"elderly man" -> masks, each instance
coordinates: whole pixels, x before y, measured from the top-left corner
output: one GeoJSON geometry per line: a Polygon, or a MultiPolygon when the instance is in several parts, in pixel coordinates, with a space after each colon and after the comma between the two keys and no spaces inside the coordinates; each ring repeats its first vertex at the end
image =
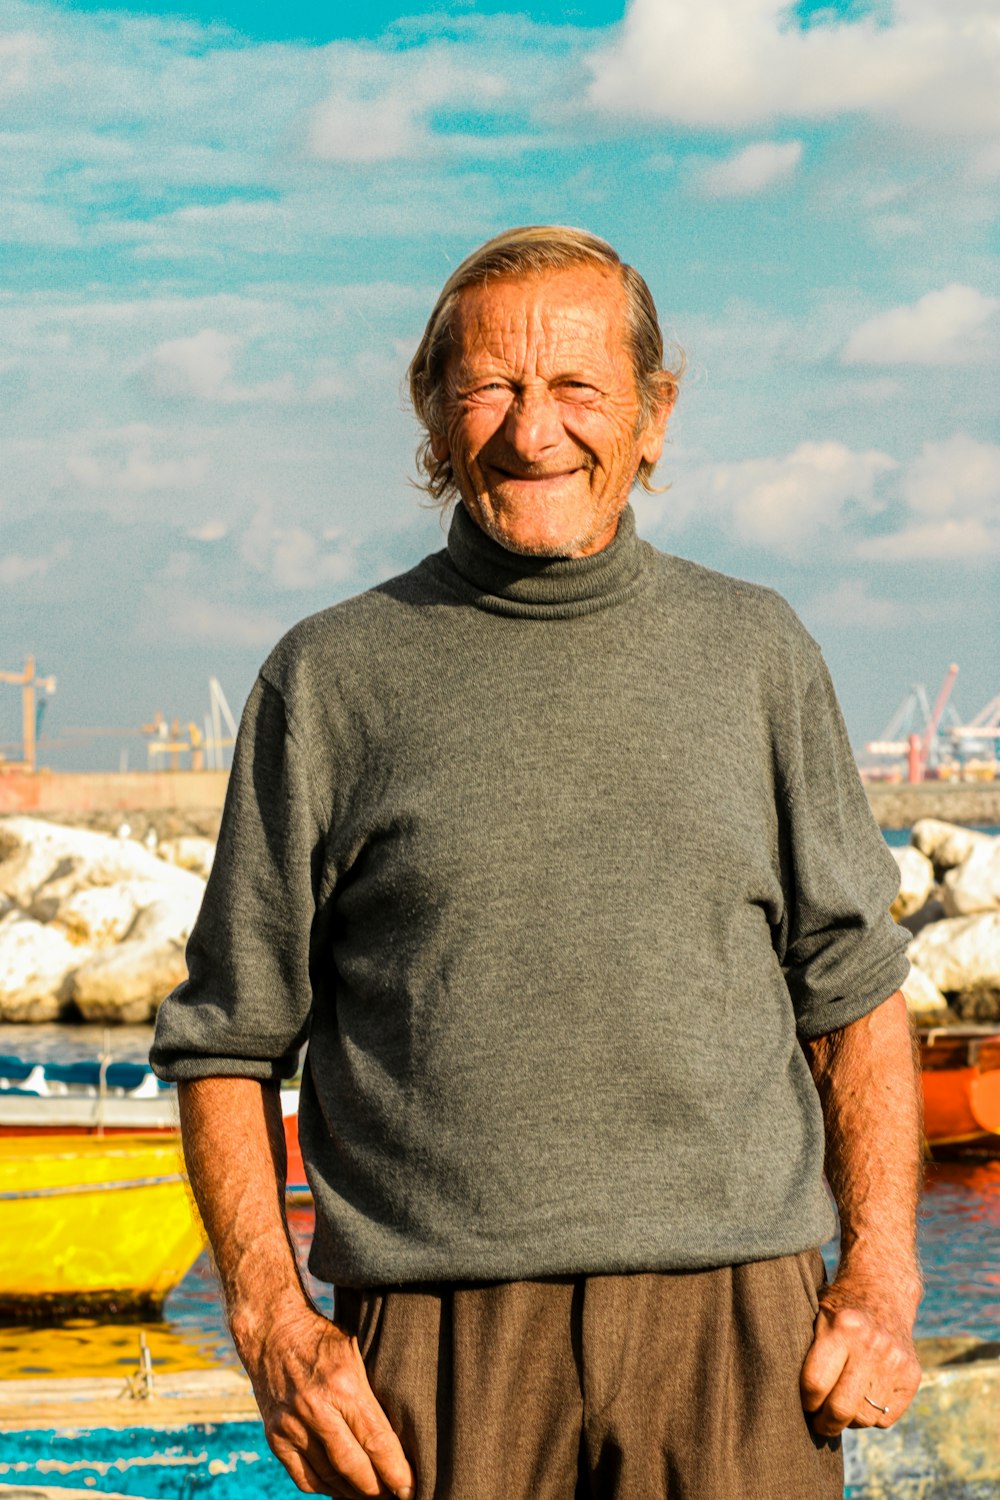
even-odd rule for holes
{"type": "Polygon", "coordinates": [[[920,1289],[913,1242],[920,1125],[902,982],[904,938],[888,918],[896,868],[873,827],[820,651],[779,596],[657,551],[637,538],[628,493],[653,472],[675,395],[648,287],[605,242],[577,230],[528,228],[503,234],[468,257],[445,285],[410,370],[429,491],[457,504],[446,547],[406,574],[300,623],[265,663],[244,713],[214,870],[189,951],[190,978],[161,1008],[153,1057],[161,1076],[178,1080],[189,1172],[215,1253],[234,1340],[254,1385],[271,1446],[301,1489],[319,1494],[455,1500],[784,1500],[841,1495],[841,1429],[891,1424],[920,1379],[910,1335],[920,1289]],[[336,1285],[334,1323],[316,1312],[301,1285],[282,1212],[284,1160],[277,1092],[308,1039],[298,1123],[317,1210],[311,1269],[336,1285]],[[834,1228],[823,1180],[824,1156],[842,1227],[840,1269],[827,1286],[817,1248],[834,1228]]]}

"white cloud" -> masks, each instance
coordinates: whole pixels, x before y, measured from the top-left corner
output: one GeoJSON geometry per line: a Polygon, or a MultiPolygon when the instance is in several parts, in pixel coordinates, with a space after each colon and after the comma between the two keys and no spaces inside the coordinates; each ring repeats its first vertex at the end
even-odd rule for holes
{"type": "Polygon", "coordinates": [[[1000,446],[978,442],[964,434],[956,434],[946,441],[926,444],[920,454],[907,469],[903,478],[902,493],[910,509],[919,515],[928,517],[955,516],[994,522],[1000,526],[1000,446]]]}
{"type": "Polygon", "coordinates": [[[965,518],[913,524],[894,534],[867,539],[858,545],[857,554],[862,559],[875,562],[909,562],[922,561],[934,563],[984,561],[1000,556],[1000,529],[988,527],[984,522],[973,518],[965,518]]]}
{"type": "Polygon", "coordinates": [[[50,559],[39,557],[29,557],[16,554],[8,554],[0,557],[0,585],[12,586],[26,581],[31,578],[44,575],[48,571],[50,559]]]}
{"type": "MultiPolygon", "coordinates": [[[[785,456],[688,467],[680,454],[678,484],[660,496],[634,494],[633,503],[643,527],[669,537],[706,521],[724,532],[730,540],[803,562],[822,554],[882,563],[942,561],[991,564],[1000,554],[1000,447],[957,433],[945,440],[925,443],[915,456],[903,464],[879,450],[855,451],[836,441],[803,443],[785,456]],[[874,516],[899,517],[895,530],[864,536],[874,516]]],[[[859,593],[859,620],[878,625],[879,600],[863,602],[859,593]]],[[[827,599],[825,621],[836,624],[834,614],[848,596],[827,599]]]]}
{"type": "Polygon", "coordinates": [[[1000,119],[1000,91],[995,87],[1000,55],[1000,34],[993,0],[896,0],[890,19],[869,14],[846,19],[831,14],[804,29],[790,20],[787,0],[633,0],[616,43],[592,56],[591,102],[616,113],[651,116],[700,127],[744,127],[782,118],[825,119],[861,111],[923,132],[990,136],[1000,119]]]}
{"type": "MultiPolygon", "coordinates": [[[[73,483],[88,490],[136,495],[198,488],[205,482],[209,468],[209,460],[205,454],[192,454],[181,457],[159,456],[155,453],[153,439],[143,436],[129,445],[130,429],[126,428],[120,435],[110,434],[103,441],[116,452],[95,454],[92,443],[71,452],[65,462],[66,474],[73,483]]],[[[136,424],[142,434],[142,424],[136,424]]]]}
{"type": "Polygon", "coordinates": [[[1000,446],[978,442],[964,434],[956,434],[947,441],[928,443],[900,475],[900,493],[910,516],[899,531],[865,540],[857,547],[857,555],[865,560],[890,562],[945,561],[988,562],[1000,555],[1000,446]]]}
{"type": "MultiPolygon", "coordinates": [[[[280,526],[274,522],[272,505],[264,503],[258,509],[244,535],[240,553],[243,561],[258,572],[268,575],[275,586],[283,590],[302,590],[345,582],[355,571],[355,560],[349,543],[333,550],[323,550],[317,538],[302,526],[280,526]]],[[[340,534],[336,530],[325,533],[324,540],[340,541],[340,534]]]]}
{"type": "Polygon", "coordinates": [[[985,146],[974,157],[971,164],[972,177],[976,180],[991,182],[1000,176],[1000,141],[993,141],[985,146]]]}
{"type": "Polygon", "coordinates": [[[227,385],[233,369],[233,351],[239,347],[238,339],[207,327],[192,336],[165,341],[156,348],[150,359],[151,384],[158,395],[177,398],[198,397],[204,400],[219,400],[220,393],[227,385]]]}
{"type": "Polygon", "coordinates": [[[154,350],[148,361],[150,384],[157,395],[169,399],[189,399],[230,404],[263,401],[290,402],[294,396],[294,386],[290,376],[286,375],[272,381],[250,385],[240,384],[231,379],[234,367],[234,355],[241,349],[243,341],[235,336],[223,333],[213,328],[204,328],[195,335],[165,341],[154,350]]]}
{"type": "Polygon", "coordinates": [[[316,375],[304,391],[303,396],[306,401],[317,403],[324,403],[339,400],[348,394],[350,387],[344,377],[334,373],[316,375]]]}
{"type": "Polygon", "coordinates": [[[917,302],[893,308],[868,320],[853,331],[843,349],[842,360],[847,364],[888,365],[950,365],[971,363],[983,357],[991,346],[996,347],[996,325],[1000,299],[988,296],[971,287],[954,283],[923,295],[917,302]]]}
{"type": "Polygon", "coordinates": [[[334,83],[330,95],[312,111],[307,138],[307,152],[321,161],[366,164],[423,155],[439,146],[482,149],[482,138],[433,133],[426,117],[433,108],[473,106],[482,112],[505,98],[510,88],[501,76],[460,64],[452,49],[434,45],[411,52],[387,52],[377,49],[338,46],[330,49],[334,83]]]}
{"type": "Polygon", "coordinates": [[[225,522],[217,518],[213,518],[189,530],[188,535],[193,539],[208,543],[222,540],[228,533],[229,529],[225,522]]]}
{"type": "Polygon", "coordinates": [[[877,509],[876,486],[881,476],[897,468],[894,459],[879,451],[855,452],[836,441],[804,442],[786,456],[704,466],[684,476],[683,485],[659,498],[636,497],[636,508],[648,524],[684,525],[711,515],[739,542],[796,558],[820,547],[826,547],[842,526],[845,510],[852,504],[864,510],[877,509]]]}
{"type": "Polygon", "coordinates": [[[734,197],[755,195],[792,176],[802,157],[803,147],[800,141],[780,142],[765,142],[754,142],[725,160],[705,166],[699,177],[699,187],[709,197],[734,197]]]}
{"type": "Polygon", "coordinates": [[[398,95],[371,99],[352,98],[341,93],[333,95],[316,108],[309,128],[308,147],[310,154],[320,160],[359,163],[369,163],[411,156],[426,144],[426,131],[417,123],[417,104],[398,95]]]}
{"type": "Polygon", "coordinates": [[[794,554],[806,543],[816,542],[838,526],[844,506],[850,501],[871,506],[876,478],[895,467],[893,459],[877,451],[856,453],[836,441],[802,443],[782,461],[749,461],[728,467],[718,476],[723,492],[728,491],[732,501],[731,514],[738,537],[747,542],[794,554]]]}
{"type": "Polygon", "coordinates": [[[153,607],[146,633],[161,641],[166,632],[174,639],[230,647],[265,650],[277,641],[291,623],[265,611],[244,608],[201,596],[179,594],[172,588],[169,593],[154,592],[150,602],[153,607]]]}
{"type": "Polygon", "coordinates": [[[865,581],[852,578],[843,580],[832,589],[815,597],[803,610],[808,622],[824,626],[871,629],[880,629],[894,626],[912,617],[912,606],[873,596],[865,581]]]}
{"type": "Polygon", "coordinates": [[[16,94],[28,88],[32,82],[35,72],[33,65],[44,55],[46,48],[42,38],[29,32],[23,31],[0,36],[0,99],[16,94]]]}

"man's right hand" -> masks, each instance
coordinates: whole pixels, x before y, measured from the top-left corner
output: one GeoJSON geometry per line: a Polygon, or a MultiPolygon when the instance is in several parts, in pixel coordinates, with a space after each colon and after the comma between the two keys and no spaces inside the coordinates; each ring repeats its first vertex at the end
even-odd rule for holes
{"type": "Polygon", "coordinates": [[[371,1390],[357,1340],[306,1305],[292,1315],[270,1321],[246,1338],[237,1337],[237,1346],[251,1379],[270,1447],[301,1491],[353,1500],[359,1497],[397,1496],[399,1500],[411,1500],[416,1490],[415,1476],[395,1433],[371,1390]]]}
{"type": "Polygon", "coordinates": [[[315,1311],[303,1288],[284,1213],[285,1143],[277,1086],[247,1078],[218,1076],[181,1083],[178,1092],[184,1148],[190,1180],[212,1248],[234,1343],[253,1384],[269,1444],[300,1490],[347,1500],[390,1495],[411,1500],[417,1483],[397,1438],[371,1390],[356,1340],[315,1311]]]}

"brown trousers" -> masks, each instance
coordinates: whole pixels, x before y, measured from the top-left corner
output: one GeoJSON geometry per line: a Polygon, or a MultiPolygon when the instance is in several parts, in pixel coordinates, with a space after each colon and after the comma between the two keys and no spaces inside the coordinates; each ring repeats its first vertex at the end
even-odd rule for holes
{"type": "Polygon", "coordinates": [[[815,1438],[802,1412],[798,1377],[811,1339],[823,1269],[818,1250],[800,1255],[702,1272],[582,1276],[497,1284],[447,1285],[337,1292],[336,1321],[357,1333],[371,1384],[417,1473],[418,1500],[707,1500],[838,1500],[844,1492],[840,1444],[815,1438]]]}

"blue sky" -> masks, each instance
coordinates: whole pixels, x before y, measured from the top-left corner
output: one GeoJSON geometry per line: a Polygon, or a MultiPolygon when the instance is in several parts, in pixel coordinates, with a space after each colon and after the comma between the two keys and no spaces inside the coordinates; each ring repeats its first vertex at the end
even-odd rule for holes
{"type": "MultiPolygon", "coordinates": [[[[824,647],[856,742],[876,733],[915,679],[934,688],[952,659],[961,665],[954,696],[967,718],[999,689],[1000,437],[997,432],[1000,17],[992,0],[784,6],[773,0],[655,0],[511,8],[495,2],[418,7],[237,4],[124,7],[0,2],[0,667],[13,668],[29,650],[60,680],[46,726],[139,725],[156,709],[200,721],[213,672],[238,705],[270,644],[296,618],[407,566],[443,540],[439,521],[409,484],[416,431],[399,394],[406,363],[443,276],[477,242],[513,222],[571,222],[605,234],[650,280],[668,336],[685,350],[687,373],[660,474],[666,493],[635,501],[642,531],[661,547],[782,589],[824,647]]],[[[0,687],[0,742],[16,735],[17,695],[0,687]]],[[[108,737],[91,754],[116,765],[121,743],[108,737]]],[[[81,759],[69,749],[48,756],[54,766],[81,759]]]]}

